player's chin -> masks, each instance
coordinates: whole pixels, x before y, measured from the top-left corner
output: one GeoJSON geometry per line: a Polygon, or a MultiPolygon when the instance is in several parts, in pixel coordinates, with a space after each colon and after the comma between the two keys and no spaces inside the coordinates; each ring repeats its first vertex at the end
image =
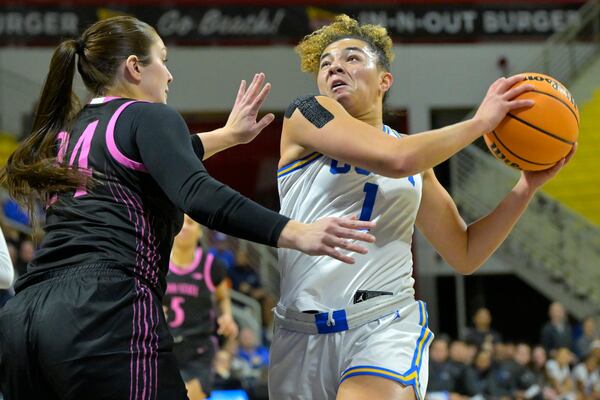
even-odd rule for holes
{"type": "Polygon", "coordinates": [[[343,92],[336,93],[332,95],[332,99],[333,97],[339,103],[348,111],[354,108],[355,106],[355,100],[351,93],[345,91],[341,91],[343,92]]]}
{"type": "Polygon", "coordinates": [[[164,104],[167,104],[168,95],[166,91],[157,96],[157,102],[164,104]]]}

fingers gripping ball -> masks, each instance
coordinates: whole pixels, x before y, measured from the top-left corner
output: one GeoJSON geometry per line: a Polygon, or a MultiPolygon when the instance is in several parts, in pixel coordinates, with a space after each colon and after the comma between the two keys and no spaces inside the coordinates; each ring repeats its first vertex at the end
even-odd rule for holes
{"type": "Polygon", "coordinates": [[[565,87],[555,79],[549,76],[537,73],[524,73],[526,79],[516,85],[531,84],[536,88],[517,97],[521,99],[532,99],[536,104],[532,107],[511,111],[495,130],[484,135],[485,142],[494,156],[508,165],[519,169],[531,171],[547,169],[567,155],[577,140],[579,129],[579,112],[573,97],[565,87]]]}

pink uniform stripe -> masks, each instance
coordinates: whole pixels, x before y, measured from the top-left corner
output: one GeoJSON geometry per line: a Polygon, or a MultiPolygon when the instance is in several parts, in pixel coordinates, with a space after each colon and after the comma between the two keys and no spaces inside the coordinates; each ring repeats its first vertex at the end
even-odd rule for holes
{"type": "Polygon", "coordinates": [[[212,266],[214,258],[214,255],[209,253],[207,256],[204,266],[204,279],[207,287],[211,293],[215,292],[216,289],[212,280],[211,271],[212,266]]]}
{"type": "Polygon", "coordinates": [[[195,253],[194,259],[190,264],[186,266],[181,266],[184,268],[177,267],[171,260],[169,263],[169,271],[177,275],[186,275],[191,273],[195,271],[199,264],[202,256],[203,252],[202,248],[198,248],[195,253]]]}
{"type": "Polygon", "coordinates": [[[117,162],[126,167],[141,172],[148,172],[146,168],[143,164],[130,159],[119,150],[116,144],[114,131],[117,120],[126,107],[136,102],[137,101],[129,101],[120,106],[110,120],[106,132],[106,141],[109,153],[117,162]]]}

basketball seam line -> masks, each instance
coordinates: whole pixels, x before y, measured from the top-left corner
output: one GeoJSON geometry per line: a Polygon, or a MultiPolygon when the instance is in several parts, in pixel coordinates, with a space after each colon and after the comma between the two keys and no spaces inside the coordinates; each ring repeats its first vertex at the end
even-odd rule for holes
{"type": "Polygon", "coordinates": [[[505,145],[499,138],[495,130],[492,131],[492,132],[494,136],[503,147],[512,155],[523,161],[533,164],[538,165],[544,166],[547,165],[553,165],[556,163],[544,163],[534,162],[519,156],[511,151],[510,148],[505,145]]]}
{"type": "Polygon", "coordinates": [[[532,92],[540,94],[546,95],[560,102],[567,107],[567,108],[573,115],[574,116],[578,126],[579,128],[579,119],[577,115],[565,101],[554,95],[549,93],[537,90],[532,90],[532,92]]]}
{"type": "Polygon", "coordinates": [[[562,142],[567,144],[574,145],[574,142],[569,141],[559,136],[547,131],[540,128],[518,117],[511,113],[508,113],[507,115],[524,124],[542,133],[552,137],[562,142]]]}

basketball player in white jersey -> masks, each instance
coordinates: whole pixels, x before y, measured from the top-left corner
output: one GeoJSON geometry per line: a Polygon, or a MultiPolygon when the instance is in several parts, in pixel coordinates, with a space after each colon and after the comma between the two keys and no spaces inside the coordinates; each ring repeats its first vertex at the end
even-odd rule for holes
{"type": "Polygon", "coordinates": [[[278,250],[281,273],[281,298],[275,310],[276,325],[271,350],[269,385],[270,398],[279,400],[424,399],[428,373],[428,347],[434,336],[428,328],[425,304],[414,299],[411,246],[413,226],[417,226],[444,259],[459,273],[471,274],[491,255],[507,236],[540,186],[555,175],[568,159],[545,171],[523,173],[514,188],[491,213],[469,226],[462,219],[453,200],[437,180],[432,168],[496,127],[509,110],[531,106],[533,102],[514,98],[532,88],[526,85],[510,89],[524,77],[501,78],[491,85],[475,116],[469,120],[440,129],[404,137],[382,123],[382,99],[394,82],[390,70],[392,42],[383,27],[360,24],[346,16],[339,16],[330,24],[308,36],[296,48],[301,58],[302,69],[315,74],[321,96],[299,96],[288,109],[283,127],[278,178],[282,214],[307,222],[329,215],[357,215],[360,219],[376,221],[376,242],[368,245],[369,255],[357,255],[355,265],[348,265],[323,257],[310,257],[283,249],[278,250]]]}

